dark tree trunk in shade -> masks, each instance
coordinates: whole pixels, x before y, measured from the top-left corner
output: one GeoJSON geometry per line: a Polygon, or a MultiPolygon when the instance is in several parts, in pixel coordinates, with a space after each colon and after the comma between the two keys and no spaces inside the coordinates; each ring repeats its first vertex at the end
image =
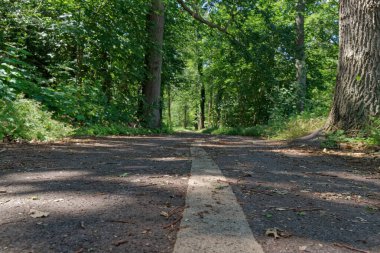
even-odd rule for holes
{"type": "Polygon", "coordinates": [[[325,129],[329,130],[342,129],[348,131],[354,131],[362,128],[368,122],[371,117],[378,117],[380,114],[380,0],[340,0],[340,42],[339,65],[337,80],[332,109],[325,129]]]}
{"type": "Polygon", "coordinates": [[[300,112],[304,111],[306,95],[307,91],[307,82],[306,84],[307,78],[306,60],[305,47],[305,16],[306,7],[305,0],[299,0],[296,4],[296,13],[297,11],[296,20],[296,68],[297,88],[299,97],[298,108],[300,112]]]}
{"type": "Polygon", "coordinates": [[[102,89],[106,99],[106,102],[107,104],[111,102],[112,98],[112,78],[110,68],[109,66],[111,61],[110,56],[108,52],[104,51],[102,54],[103,65],[101,70],[102,72],[102,79],[103,77],[102,85],[102,89]]]}
{"type": "Polygon", "coordinates": [[[200,130],[205,128],[205,112],[206,94],[205,85],[203,79],[203,61],[200,48],[199,47],[199,43],[201,42],[202,38],[202,37],[198,30],[196,30],[197,46],[196,45],[197,68],[199,79],[198,77],[200,89],[200,114],[198,120],[198,127],[196,127],[200,130]]]}
{"type": "Polygon", "coordinates": [[[172,125],[172,119],[171,106],[172,102],[171,93],[171,87],[169,83],[168,86],[167,91],[168,99],[167,103],[168,115],[168,124],[170,128],[172,125]]]}
{"type": "Polygon", "coordinates": [[[147,28],[149,43],[148,49],[146,55],[146,60],[147,76],[142,88],[142,94],[144,99],[143,114],[143,120],[146,126],[150,128],[157,128],[161,127],[161,115],[160,111],[161,87],[162,57],[164,26],[164,5],[162,0],[152,0],[150,14],[149,12],[147,23],[147,28]]]}
{"type": "Polygon", "coordinates": [[[206,96],[206,92],[204,83],[202,79],[203,75],[203,64],[200,60],[198,63],[198,68],[199,78],[201,86],[200,95],[200,116],[199,123],[200,123],[198,127],[200,129],[204,129],[205,127],[205,110],[206,96]]]}
{"type": "Polygon", "coordinates": [[[83,66],[84,50],[83,46],[78,43],[77,42],[76,55],[76,68],[77,66],[76,75],[76,82],[78,86],[82,85],[83,71],[83,66]]]}

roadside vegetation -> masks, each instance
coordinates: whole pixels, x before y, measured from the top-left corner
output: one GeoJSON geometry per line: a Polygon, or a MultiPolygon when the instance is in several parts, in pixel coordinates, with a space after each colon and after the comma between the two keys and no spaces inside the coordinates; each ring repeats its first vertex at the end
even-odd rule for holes
{"type": "MultiPolygon", "coordinates": [[[[355,91],[355,98],[342,98],[342,92],[334,94],[335,88],[344,89],[344,83],[338,86],[337,76],[354,79],[346,82],[371,87],[368,91],[376,89],[374,81],[365,76],[349,73],[338,73],[339,54],[339,1],[292,1],[222,1],[136,1],[110,0],[107,5],[100,1],[44,1],[40,0],[20,1],[0,0],[0,66],[0,141],[35,140],[46,141],[73,135],[129,135],[169,133],[181,128],[206,133],[240,135],[276,139],[295,139],[325,127],[328,131],[326,145],[332,147],[341,142],[360,142],[370,146],[379,145],[380,126],[377,109],[378,97],[355,91]],[[342,103],[351,99],[358,101],[348,117],[341,113],[342,103]]],[[[359,72],[371,73],[370,69],[359,72]]]]}

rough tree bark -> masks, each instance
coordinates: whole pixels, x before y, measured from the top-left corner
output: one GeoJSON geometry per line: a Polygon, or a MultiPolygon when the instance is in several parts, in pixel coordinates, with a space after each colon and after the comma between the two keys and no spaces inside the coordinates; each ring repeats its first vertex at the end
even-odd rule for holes
{"type": "Polygon", "coordinates": [[[331,130],[342,129],[348,131],[354,131],[362,128],[372,116],[377,117],[380,115],[380,0],[340,0],[340,43],[339,66],[333,104],[326,127],[327,130],[331,130]]]}
{"type": "Polygon", "coordinates": [[[296,4],[296,13],[297,11],[296,20],[296,55],[295,53],[296,59],[296,70],[297,86],[299,98],[298,109],[300,112],[304,111],[306,95],[307,91],[307,85],[306,81],[307,77],[306,61],[305,46],[305,19],[304,14],[305,16],[306,7],[305,0],[299,0],[296,4]]]}
{"type": "Polygon", "coordinates": [[[143,108],[143,120],[146,126],[150,128],[157,128],[161,127],[160,98],[161,100],[161,83],[162,61],[163,35],[164,33],[164,5],[162,0],[151,0],[151,9],[148,16],[147,25],[148,37],[150,45],[148,48],[146,55],[146,59],[147,77],[143,84],[142,91],[143,97],[145,101],[143,108]]]}

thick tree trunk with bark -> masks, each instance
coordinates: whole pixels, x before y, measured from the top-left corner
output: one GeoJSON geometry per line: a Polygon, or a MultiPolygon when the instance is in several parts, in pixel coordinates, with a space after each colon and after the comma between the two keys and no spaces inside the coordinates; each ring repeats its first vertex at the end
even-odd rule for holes
{"type": "Polygon", "coordinates": [[[340,0],[340,43],[339,66],[338,74],[334,97],[333,106],[326,126],[327,130],[342,129],[348,131],[352,131],[360,129],[367,123],[371,116],[378,117],[380,114],[380,0],[340,0]]]}
{"type": "Polygon", "coordinates": [[[296,75],[298,88],[299,98],[298,109],[300,112],[304,111],[306,95],[307,91],[307,84],[306,82],[307,76],[305,48],[305,19],[304,14],[305,16],[306,7],[305,0],[298,0],[296,7],[297,14],[296,17],[296,33],[297,37],[296,42],[296,75]]]}
{"type": "Polygon", "coordinates": [[[147,28],[149,41],[150,45],[147,51],[146,58],[147,77],[142,88],[143,98],[145,99],[143,108],[143,120],[148,128],[159,128],[161,124],[160,102],[161,96],[161,83],[162,61],[163,35],[164,33],[164,5],[162,0],[151,0],[151,10],[148,16],[147,28]]]}

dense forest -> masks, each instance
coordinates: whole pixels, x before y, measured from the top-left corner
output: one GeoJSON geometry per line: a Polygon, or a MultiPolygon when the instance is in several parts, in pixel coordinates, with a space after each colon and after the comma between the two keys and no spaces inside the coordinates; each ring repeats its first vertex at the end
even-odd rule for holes
{"type": "Polygon", "coordinates": [[[352,134],[376,143],[380,143],[380,109],[379,2],[371,0],[319,0],[237,0],[215,1],[193,0],[154,0],[150,1],[128,0],[0,0],[0,123],[0,138],[5,139],[34,139],[47,140],[72,134],[128,134],[143,131],[169,131],[178,127],[217,133],[231,133],[262,136],[276,136],[294,131],[284,137],[294,137],[322,128],[335,131],[335,135],[352,134]]]}

